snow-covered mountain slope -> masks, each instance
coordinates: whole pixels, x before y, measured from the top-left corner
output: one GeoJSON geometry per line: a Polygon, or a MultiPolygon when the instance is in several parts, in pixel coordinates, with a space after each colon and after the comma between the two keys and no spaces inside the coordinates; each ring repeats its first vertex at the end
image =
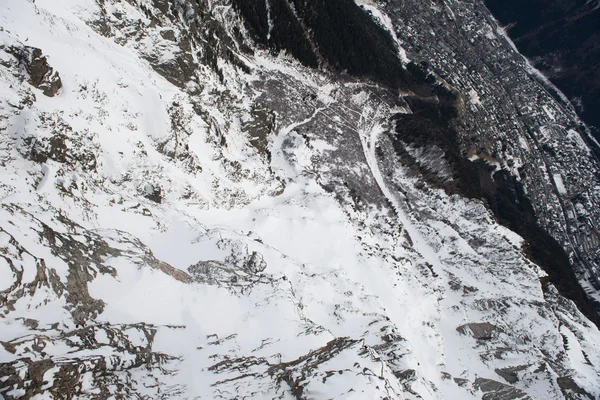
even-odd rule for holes
{"type": "MultiPolygon", "coordinates": [[[[279,42],[282,51],[270,51],[246,25],[239,9],[225,1],[107,0],[5,0],[0,6],[0,309],[0,398],[19,398],[384,399],[600,399],[600,331],[527,255],[528,243],[500,223],[482,200],[465,197],[443,185],[457,181],[449,153],[433,141],[426,147],[408,143],[399,151],[398,124],[419,109],[414,99],[443,103],[441,86],[416,82],[398,37],[393,35],[406,92],[399,96],[376,78],[386,68],[340,73],[324,54],[314,50],[320,67],[303,65],[279,42]]],[[[378,27],[366,29],[375,37],[395,23],[375,4],[365,3],[378,27]]],[[[267,32],[277,32],[276,6],[289,2],[268,2],[267,32]]]]}

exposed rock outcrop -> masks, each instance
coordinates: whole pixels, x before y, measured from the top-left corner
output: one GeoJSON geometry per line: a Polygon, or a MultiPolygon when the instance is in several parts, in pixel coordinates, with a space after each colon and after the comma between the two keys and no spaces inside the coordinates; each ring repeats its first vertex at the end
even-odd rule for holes
{"type": "Polygon", "coordinates": [[[13,48],[11,52],[17,56],[29,75],[29,83],[33,86],[41,90],[43,94],[49,97],[53,97],[57,95],[62,87],[62,82],[59,73],[50,66],[46,57],[41,49],[24,45],[22,48],[13,48]]]}

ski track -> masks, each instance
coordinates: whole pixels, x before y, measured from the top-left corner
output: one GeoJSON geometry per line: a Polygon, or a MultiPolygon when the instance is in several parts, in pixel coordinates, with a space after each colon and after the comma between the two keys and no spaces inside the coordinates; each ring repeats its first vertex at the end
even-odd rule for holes
{"type": "MultiPolygon", "coordinates": [[[[421,367],[421,362],[418,367],[426,378],[433,382],[440,383],[439,370],[434,367],[443,362],[444,346],[442,340],[436,332],[432,338],[432,332],[424,331],[425,327],[432,323],[436,324],[440,317],[440,309],[439,304],[433,296],[421,297],[424,303],[421,309],[408,312],[405,320],[399,320],[395,321],[398,326],[403,327],[403,331],[414,350],[423,359],[427,359],[429,368],[421,367]]],[[[400,223],[412,240],[414,247],[427,263],[433,266],[438,273],[442,274],[441,262],[434,250],[427,243],[404,211],[398,199],[386,184],[378,164],[375,150],[380,136],[384,131],[383,127],[375,122],[369,129],[358,129],[366,161],[377,184],[384,195],[392,205],[400,223]]],[[[397,303],[397,299],[391,299],[393,303],[397,303]]]]}

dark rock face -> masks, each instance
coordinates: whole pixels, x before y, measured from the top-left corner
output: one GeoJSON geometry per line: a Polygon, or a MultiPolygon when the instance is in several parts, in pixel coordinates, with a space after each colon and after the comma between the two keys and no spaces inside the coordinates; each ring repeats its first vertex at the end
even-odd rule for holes
{"type": "Polygon", "coordinates": [[[247,25],[254,33],[258,41],[275,52],[286,50],[306,65],[314,67],[321,65],[328,66],[336,71],[346,71],[350,74],[369,78],[393,87],[405,86],[414,79],[402,66],[392,37],[352,0],[294,0],[290,2],[286,0],[261,0],[253,3],[241,0],[233,0],[234,5],[244,15],[247,25]]]}
{"type": "Polygon", "coordinates": [[[59,116],[54,114],[42,114],[42,119],[51,132],[51,136],[42,138],[30,137],[23,137],[19,151],[28,159],[40,163],[46,163],[49,159],[62,164],[79,167],[85,171],[95,171],[97,167],[97,163],[96,154],[81,144],[91,136],[89,132],[77,132],[59,116]]]}
{"type": "Polygon", "coordinates": [[[10,362],[0,363],[0,390],[4,399],[28,399],[41,394],[49,394],[54,398],[64,399],[77,398],[111,398],[111,386],[120,388],[120,395],[126,398],[139,398],[139,394],[135,393],[128,388],[127,381],[136,371],[153,368],[167,374],[166,366],[176,358],[172,356],[151,350],[158,327],[147,324],[134,324],[110,325],[106,324],[90,325],[83,328],[63,333],[59,336],[49,335],[34,335],[9,342],[0,343],[9,352],[17,346],[28,346],[31,350],[26,357],[10,362]],[[51,357],[44,351],[56,345],[76,346],[75,353],[92,349],[101,349],[115,353],[105,356],[70,355],[66,357],[51,357]],[[97,389],[91,389],[80,381],[87,375],[97,389]],[[136,343],[135,336],[143,337],[143,344],[136,343]],[[7,390],[11,388],[17,388],[20,390],[7,390]],[[107,340],[97,340],[103,337],[107,340]]]}
{"type": "Polygon", "coordinates": [[[179,57],[162,63],[158,60],[150,58],[149,60],[155,70],[172,84],[181,88],[185,87],[185,83],[188,82],[194,73],[194,67],[193,61],[189,55],[179,57]]]}
{"type": "Polygon", "coordinates": [[[571,377],[566,376],[564,377],[558,377],[557,382],[563,394],[567,400],[593,400],[594,397],[579,386],[571,377]]]}
{"type": "Polygon", "coordinates": [[[483,154],[484,159],[473,161],[464,157],[460,149],[460,138],[455,126],[458,115],[456,104],[456,95],[440,85],[433,85],[431,90],[439,95],[436,103],[415,97],[406,99],[414,114],[396,114],[392,119],[394,130],[393,135],[394,149],[405,164],[410,165],[421,173],[427,181],[445,189],[450,193],[459,193],[466,196],[484,200],[500,223],[521,235],[527,242],[525,250],[528,256],[545,270],[549,277],[544,283],[550,282],[555,285],[564,296],[574,301],[582,312],[598,325],[597,307],[581,287],[573,270],[572,265],[565,251],[557,241],[540,225],[532,204],[521,183],[506,170],[497,171],[485,159],[495,161],[492,156],[483,154]],[[406,151],[407,144],[425,149],[435,145],[443,151],[443,157],[451,168],[452,180],[440,179],[439,174],[419,162],[406,151]]]}
{"type": "Polygon", "coordinates": [[[244,16],[248,26],[253,32],[257,40],[264,45],[268,46],[274,51],[287,50],[295,57],[308,66],[316,67],[319,63],[319,56],[310,39],[301,21],[291,8],[291,5],[285,0],[264,0],[255,2],[233,1],[234,6],[240,10],[244,16]],[[269,31],[269,19],[272,19],[272,31],[269,31]]]}
{"type": "Polygon", "coordinates": [[[482,391],[484,394],[482,398],[484,400],[514,400],[519,399],[526,400],[532,400],[532,398],[522,391],[512,386],[501,383],[490,379],[482,378],[477,378],[474,383],[474,388],[482,391]]]}
{"type": "Polygon", "coordinates": [[[599,272],[600,250],[596,224],[599,207],[595,203],[598,178],[596,157],[583,145],[571,142],[572,133],[577,133],[579,143],[587,134],[572,108],[553,99],[547,86],[533,77],[523,59],[506,41],[495,21],[488,16],[489,10],[480,2],[460,3],[458,9],[449,10],[430,3],[391,1],[382,4],[395,26],[395,33],[410,59],[420,65],[425,65],[458,93],[456,108],[460,116],[449,123],[456,131],[456,150],[460,157],[478,158],[498,168],[507,170],[523,185],[534,210],[538,225],[558,242],[569,259],[579,281],[592,293],[600,288],[599,272]],[[555,176],[568,186],[560,189],[553,181],[555,176]],[[480,28],[465,31],[461,28],[472,23],[480,28]]]}
{"type": "Polygon", "coordinates": [[[143,196],[149,200],[159,204],[162,202],[162,191],[161,187],[153,185],[153,184],[148,183],[144,186],[143,191],[143,196]]]}
{"type": "Polygon", "coordinates": [[[598,27],[600,12],[597,2],[582,0],[560,0],[551,2],[540,0],[517,1],[513,0],[486,0],[485,4],[501,23],[508,26],[508,33],[521,52],[532,60],[535,66],[541,70],[574,103],[583,119],[590,125],[596,138],[600,138],[600,95],[600,71],[597,67],[600,62],[600,31],[598,27]]]}
{"type": "Polygon", "coordinates": [[[266,269],[267,265],[262,255],[254,251],[246,260],[243,265],[243,269],[252,274],[257,274],[264,271],[266,269]]]}
{"type": "Polygon", "coordinates": [[[527,255],[535,262],[541,266],[548,275],[548,281],[555,285],[564,296],[574,301],[580,309],[584,313],[594,322],[599,324],[596,307],[580,286],[574,273],[568,256],[559,243],[539,225],[531,203],[524,191],[522,185],[506,171],[492,172],[490,167],[481,162],[471,164],[473,169],[478,172],[479,180],[480,196],[487,201],[489,206],[501,223],[522,236],[527,242],[524,249],[527,255]]]}
{"type": "Polygon", "coordinates": [[[509,383],[513,384],[519,381],[519,372],[525,370],[529,365],[518,365],[518,366],[503,368],[494,370],[497,374],[501,376],[509,383]]]}
{"type": "Polygon", "coordinates": [[[29,83],[33,86],[41,90],[47,97],[52,97],[58,94],[58,92],[62,86],[62,82],[59,75],[48,63],[46,57],[44,57],[41,49],[27,46],[20,50],[19,59],[24,65],[30,76],[29,83]]]}
{"type": "MultiPolygon", "coordinates": [[[[392,120],[395,150],[405,163],[414,166],[429,182],[444,188],[449,192],[485,200],[498,221],[525,238],[528,243],[527,252],[532,260],[542,266],[549,276],[549,281],[557,287],[563,295],[574,301],[589,318],[598,323],[598,308],[584,291],[578,281],[568,254],[558,241],[539,220],[534,207],[521,182],[505,169],[497,172],[483,161],[473,162],[466,158],[464,138],[465,125],[469,124],[464,115],[462,94],[446,83],[443,77],[431,71],[428,59],[419,63],[411,62],[403,67],[390,34],[373,20],[367,13],[350,0],[321,1],[317,0],[265,0],[250,4],[239,0],[232,2],[245,19],[246,24],[258,42],[276,52],[286,50],[307,66],[326,66],[336,72],[345,71],[353,76],[369,78],[392,88],[408,90],[413,93],[401,97],[413,113],[395,115],[392,120]],[[429,150],[434,144],[444,152],[443,157],[450,167],[451,179],[420,163],[405,150],[406,144],[429,150]]],[[[495,162],[497,155],[494,151],[483,155],[495,162]]]]}
{"type": "Polygon", "coordinates": [[[249,134],[251,138],[251,142],[258,152],[268,160],[272,157],[268,147],[269,143],[268,139],[270,134],[273,133],[275,125],[275,114],[267,108],[260,105],[255,105],[252,109],[250,113],[251,118],[243,124],[242,129],[249,134]]]}
{"type": "Polygon", "coordinates": [[[457,331],[463,334],[472,336],[476,339],[481,340],[487,340],[492,339],[494,335],[502,331],[500,328],[490,323],[485,322],[483,323],[471,323],[459,326],[457,329],[457,331]]]}

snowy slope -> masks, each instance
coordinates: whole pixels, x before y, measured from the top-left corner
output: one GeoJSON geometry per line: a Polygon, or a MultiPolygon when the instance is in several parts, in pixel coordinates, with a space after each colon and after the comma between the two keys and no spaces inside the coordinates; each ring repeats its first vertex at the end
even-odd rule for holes
{"type": "Polygon", "coordinates": [[[523,255],[521,238],[495,222],[482,203],[427,186],[396,158],[387,133],[390,115],[407,111],[376,86],[304,67],[284,54],[242,53],[234,40],[222,48],[241,20],[228,4],[150,1],[6,0],[0,6],[0,198],[0,396],[7,398],[265,398],[413,399],[522,398],[548,399],[600,398],[600,331],[552,287],[542,292],[543,271],[523,255]],[[52,98],[30,83],[32,73],[21,55],[26,48],[39,48],[63,84],[52,98]],[[361,185],[357,196],[348,184],[361,185]],[[206,21],[203,34],[196,21],[206,21]],[[218,25],[222,36],[210,32],[218,25]],[[218,48],[213,58],[206,52],[218,48]]]}

